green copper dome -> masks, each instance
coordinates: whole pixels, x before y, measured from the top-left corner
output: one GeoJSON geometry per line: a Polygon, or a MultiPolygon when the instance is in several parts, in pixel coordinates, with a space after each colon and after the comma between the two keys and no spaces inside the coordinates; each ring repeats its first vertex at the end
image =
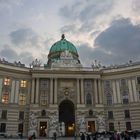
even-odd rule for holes
{"type": "Polygon", "coordinates": [[[62,39],[59,41],[53,44],[50,50],[49,54],[55,53],[58,52],[62,52],[66,50],[67,50],[72,53],[74,53],[78,55],[77,52],[77,50],[75,46],[70,42],[65,39],[63,35],[62,34],[62,39]]]}
{"type": "Polygon", "coordinates": [[[52,45],[48,55],[48,61],[47,66],[49,66],[49,67],[54,63],[59,63],[61,60],[62,58],[64,62],[64,59],[70,59],[65,61],[69,61],[70,64],[70,61],[74,61],[78,63],[78,64],[80,63],[79,59],[79,55],[78,55],[76,47],[70,42],[66,40],[64,35],[63,33],[61,40],[58,41],[52,45]]]}

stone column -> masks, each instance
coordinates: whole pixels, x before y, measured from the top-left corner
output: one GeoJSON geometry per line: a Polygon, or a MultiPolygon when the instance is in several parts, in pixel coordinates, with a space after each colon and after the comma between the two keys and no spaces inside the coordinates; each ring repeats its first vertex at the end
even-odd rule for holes
{"type": "Polygon", "coordinates": [[[10,102],[10,103],[14,103],[14,99],[15,93],[16,82],[14,78],[12,81],[11,89],[10,102]]]}
{"type": "Polygon", "coordinates": [[[102,94],[103,104],[106,103],[106,100],[104,92],[105,92],[104,89],[104,81],[101,82],[102,90],[102,94]]]}
{"type": "Polygon", "coordinates": [[[98,104],[98,99],[97,86],[97,80],[95,78],[94,83],[94,87],[95,99],[95,103],[98,104]]]}
{"type": "Polygon", "coordinates": [[[26,81],[29,83],[27,83],[28,87],[26,98],[26,100],[27,104],[30,104],[31,92],[31,87],[32,89],[31,85],[31,81],[30,80],[26,81]]]}
{"type": "Polygon", "coordinates": [[[39,102],[39,78],[37,78],[36,81],[36,97],[35,95],[36,99],[35,97],[35,103],[38,104],[39,102]]]}
{"type": "Polygon", "coordinates": [[[113,92],[113,101],[115,105],[117,103],[117,99],[116,86],[115,80],[112,80],[112,84],[113,92]]]}
{"type": "Polygon", "coordinates": [[[15,103],[18,103],[19,97],[19,81],[16,81],[15,96],[15,103]]]}
{"type": "Polygon", "coordinates": [[[3,80],[4,79],[0,78],[0,101],[1,103],[2,95],[2,90],[3,84],[3,80]]]}
{"type": "Polygon", "coordinates": [[[50,104],[53,104],[53,78],[51,78],[50,81],[50,104]]]}
{"type": "Polygon", "coordinates": [[[54,89],[54,104],[57,104],[57,78],[55,78],[54,89]]]}
{"type": "Polygon", "coordinates": [[[83,83],[83,79],[81,79],[81,104],[84,104],[84,94],[83,83]]]}
{"type": "Polygon", "coordinates": [[[33,78],[32,81],[32,85],[31,98],[31,103],[34,104],[35,91],[35,78],[33,78]]]}
{"type": "Polygon", "coordinates": [[[136,83],[135,79],[132,79],[132,84],[133,90],[134,102],[137,102],[138,100],[136,88],[136,83]]]}
{"type": "Polygon", "coordinates": [[[102,92],[101,87],[102,89],[101,84],[101,80],[99,78],[98,83],[98,88],[99,94],[98,92],[99,96],[99,103],[102,104],[103,103],[102,96],[102,92]]]}
{"type": "Polygon", "coordinates": [[[121,103],[121,99],[120,90],[119,80],[116,80],[117,93],[118,103],[121,103]]]}
{"type": "Polygon", "coordinates": [[[80,93],[79,89],[80,89],[79,83],[79,79],[77,79],[77,104],[80,104],[80,93]]]}
{"type": "Polygon", "coordinates": [[[130,102],[133,102],[134,100],[133,95],[132,86],[131,79],[128,79],[128,86],[129,92],[130,102]]]}

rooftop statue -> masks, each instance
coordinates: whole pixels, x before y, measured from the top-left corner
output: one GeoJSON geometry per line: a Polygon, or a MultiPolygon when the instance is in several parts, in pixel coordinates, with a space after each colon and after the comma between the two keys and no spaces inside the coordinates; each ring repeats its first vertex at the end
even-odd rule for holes
{"type": "Polygon", "coordinates": [[[36,67],[40,67],[41,65],[41,61],[36,58],[33,62],[32,60],[32,64],[31,62],[30,67],[34,67],[32,68],[36,67]]]}
{"type": "Polygon", "coordinates": [[[97,69],[101,68],[101,66],[100,61],[94,60],[93,64],[92,62],[92,67],[93,69],[97,69]]]}

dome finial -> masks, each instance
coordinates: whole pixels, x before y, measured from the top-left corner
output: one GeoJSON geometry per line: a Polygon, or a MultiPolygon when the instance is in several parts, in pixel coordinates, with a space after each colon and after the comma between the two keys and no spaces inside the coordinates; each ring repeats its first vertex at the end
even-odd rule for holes
{"type": "Polygon", "coordinates": [[[61,37],[62,40],[65,39],[65,35],[63,33],[61,37]]]}

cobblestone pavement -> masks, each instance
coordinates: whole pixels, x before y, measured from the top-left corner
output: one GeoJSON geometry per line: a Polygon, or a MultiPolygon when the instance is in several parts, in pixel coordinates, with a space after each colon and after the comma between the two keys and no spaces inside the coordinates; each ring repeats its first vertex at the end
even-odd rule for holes
{"type": "MultiPolygon", "coordinates": [[[[74,138],[76,137],[60,137],[55,140],[80,140],[80,137],[74,138]]],[[[13,139],[15,138],[4,138],[0,137],[0,140],[28,140],[28,138],[22,138],[24,139],[17,138],[13,139]]],[[[54,138],[38,138],[40,139],[36,138],[38,139],[32,139],[35,140],[54,140],[54,138]]],[[[109,138],[99,138],[96,140],[109,140],[109,138]]],[[[136,140],[140,140],[140,138],[139,136],[136,140]]],[[[135,140],[134,138],[131,138],[131,140],[135,140]]],[[[92,138],[90,139],[92,140],[92,138]]]]}

